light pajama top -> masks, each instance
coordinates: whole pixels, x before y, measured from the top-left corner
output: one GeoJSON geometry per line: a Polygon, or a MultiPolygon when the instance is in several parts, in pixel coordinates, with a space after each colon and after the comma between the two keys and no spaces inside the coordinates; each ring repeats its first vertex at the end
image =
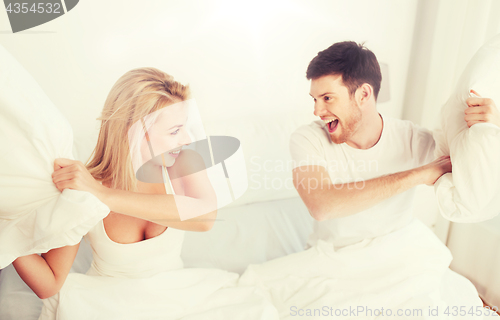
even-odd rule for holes
{"type": "MultiPolygon", "coordinates": [[[[368,149],[356,149],[345,143],[339,144],[333,143],[323,121],[319,120],[298,128],[292,135],[290,141],[290,149],[294,164],[294,168],[309,165],[320,165],[327,168],[331,181],[335,184],[351,182],[357,182],[356,187],[363,188],[363,181],[389,174],[407,170],[429,163],[433,160],[435,144],[431,132],[408,121],[391,118],[381,115],[383,119],[383,129],[379,141],[372,147],[368,149]]],[[[336,249],[395,231],[406,225],[411,221],[413,214],[413,200],[415,192],[414,188],[383,201],[376,205],[361,212],[345,217],[318,222],[316,220],[314,230],[307,243],[312,247],[320,239],[333,244],[336,249]]]]}

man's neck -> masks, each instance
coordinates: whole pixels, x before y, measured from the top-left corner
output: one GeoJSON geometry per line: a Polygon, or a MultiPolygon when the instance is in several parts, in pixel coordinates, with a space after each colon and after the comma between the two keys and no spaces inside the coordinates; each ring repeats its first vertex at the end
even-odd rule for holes
{"type": "Polygon", "coordinates": [[[384,124],[382,118],[379,113],[375,110],[368,115],[362,118],[362,122],[360,126],[353,136],[346,143],[350,146],[357,149],[369,149],[378,143],[380,139],[382,132],[384,124]]]}

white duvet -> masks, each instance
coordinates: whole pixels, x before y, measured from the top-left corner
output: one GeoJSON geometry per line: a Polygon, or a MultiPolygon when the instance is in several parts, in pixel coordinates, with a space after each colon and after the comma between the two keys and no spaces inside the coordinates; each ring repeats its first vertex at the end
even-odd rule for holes
{"type": "Polygon", "coordinates": [[[70,273],[62,290],[54,297],[43,300],[45,306],[38,320],[60,319],[77,320],[97,319],[116,320],[128,319],[141,320],[172,320],[176,319],[189,320],[223,319],[232,320],[278,320],[277,312],[270,302],[265,299],[259,288],[251,287],[235,287],[239,275],[218,269],[208,269],[189,268],[163,272],[148,278],[139,278],[135,279],[111,277],[91,276],[74,273],[70,273]]]}
{"type": "Polygon", "coordinates": [[[88,230],[109,213],[109,208],[88,192],[66,190],[61,194],[54,185],[51,177],[54,159],[60,157],[73,159],[72,151],[73,137],[71,126],[51,102],[28,72],[8,53],[6,49],[0,46],[0,228],[0,268],[4,268],[19,256],[35,253],[44,253],[54,248],[78,243],[88,230]]]}
{"type": "Polygon", "coordinates": [[[280,312],[280,319],[430,319],[483,319],[486,314],[493,314],[483,308],[476,290],[471,282],[448,269],[452,257],[450,252],[430,230],[420,220],[414,219],[412,223],[399,230],[377,238],[364,240],[360,243],[334,251],[332,244],[322,241],[308,250],[270,261],[260,265],[251,265],[240,278],[239,285],[259,286],[268,293],[271,300],[280,312]],[[455,311],[455,307],[469,311],[473,309],[474,315],[460,316],[460,311],[455,311]]]}
{"type": "Polygon", "coordinates": [[[446,218],[455,222],[477,222],[491,219],[500,213],[500,128],[494,124],[486,123],[478,123],[468,128],[464,118],[464,111],[468,107],[465,102],[468,97],[469,90],[473,89],[483,97],[492,98],[497,108],[500,107],[500,33],[481,47],[468,64],[459,81],[454,92],[442,109],[441,114],[441,128],[435,132],[436,147],[435,156],[450,155],[452,163],[452,173],[444,174],[435,184],[435,191],[437,198],[440,212],[446,218]]]}

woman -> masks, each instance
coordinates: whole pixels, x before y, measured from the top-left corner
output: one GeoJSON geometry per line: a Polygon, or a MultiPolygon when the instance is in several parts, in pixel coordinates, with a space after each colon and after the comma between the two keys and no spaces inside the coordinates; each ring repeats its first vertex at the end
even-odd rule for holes
{"type": "Polygon", "coordinates": [[[206,231],[212,228],[216,215],[216,196],[205,171],[199,169],[204,165],[202,159],[195,151],[181,149],[191,142],[186,125],[189,101],[189,88],[175,81],[168,74],[153,68],[142,68],[129,71],[118,80],[107,97],[101,117],[102,122],[97,144],[87,165],[67,159],[55,159],[53,181],[60,191],[67,188],[91,192],[110,208],[111,213],[86,235],[92,245],[94,259],[87,275],[75,274],[68,275],[79,245],[53,249],[45,254],[20,257],[13,264],[21,277],[45,303],[40,319],[87,319],[91,318],[114,319],[177,319],[194,312],[202,319],[213,316],[218,317],[268,319],[277,318],[275,309],[251,288],[234,288],[238,275],[215,269],[184,269],[180,255],[184,231],[206,231]],[[246,303],[248,307],[237,314],[233,312],[246,303]],[[181,218],[186,216],[195,217],[187,220],[181,218]]]}

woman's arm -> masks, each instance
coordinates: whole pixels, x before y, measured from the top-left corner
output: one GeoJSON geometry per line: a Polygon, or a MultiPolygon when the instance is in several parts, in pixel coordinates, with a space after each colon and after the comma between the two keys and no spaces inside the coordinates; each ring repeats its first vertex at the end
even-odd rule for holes
{"type": "MultiPolygon", "coordinates": [[[[160,194],[146,194],[108,188],[105,187],[95,194],[99,199],[109,207],[111,211],[150,221],[165,226],[183,230],[194,231],[207,231],[211,229],[215,220],[217,213],[215,193],[213,190],[205,187],[206,190],[201,190],[204,184],[188,183],[185,188],[187,196],[160,194]],[[181,215],[184,217],[194,217],[187,220],[181,221],[181,215]],[[197,190],[200,194],[194,194],[197,190]],[[207,193],[214,193],[212,196],[207,193]]],[[[183,181],[199,181],[202,175],[206,176],[206,172],[199,172],[187,177],[182,177],[183,181]]]]}
{"type": "Polygon", "coordinates": [[[206,231],[211,229],[217,214],[216,196],[205,170],[200,170],[195,173],[187,174],[192,172],[190,166],[199,166],[197,162],[202,161],[201,157],[190,150],[183,150],[176,162],[176,174],[181,180],[185,195],[166,195],[163,187],[152,194],[140,193],[114,189],[103,186],[93,178],[81,162],[67,159],[56,159],[54,167],[57,168],[52,176],[54,183],[60,191],[67,188],[91,192],[109,207],[111,211],[154,222],[161,225],[178,229],[194,231],[206,231]]]}
{"type": "Polygon", "coordinates": [[[50,297],[59,292],[66,279],[78,251],[79,245],[80,244],[53,249],[41,255],[33,254],[17,258],[12,264],[22,279],[33,291],[40,299],[45,299],[50,297]]]}

